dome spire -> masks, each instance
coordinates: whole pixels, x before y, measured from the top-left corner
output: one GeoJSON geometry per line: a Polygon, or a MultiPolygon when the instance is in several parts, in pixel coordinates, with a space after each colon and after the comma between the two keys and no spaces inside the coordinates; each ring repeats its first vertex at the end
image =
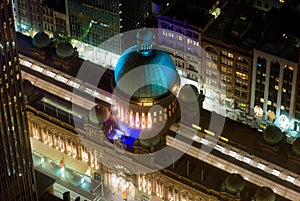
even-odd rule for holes
{"type": "Polygon", "coordinates": [[[144,27],[142,27],[144,28],[138,31],[136,36],[137,42],[137,50],[140,54],[140,55],[144,56],[148,56],[152,54],[152,32],[146,29],[148,28],[144,27]]]}

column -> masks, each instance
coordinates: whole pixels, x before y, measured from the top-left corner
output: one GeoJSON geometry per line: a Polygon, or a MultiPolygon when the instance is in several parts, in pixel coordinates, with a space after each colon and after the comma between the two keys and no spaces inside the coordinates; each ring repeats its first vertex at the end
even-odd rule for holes
{"type": "Polygon", "coordinates": [[[264,114],[263,119],[266,120],[267,118],[267,106],[268,102],[269,88],[269,79],[268,79],[270,75],[270,60],[265,57],[266,59],[266,69],[265,84],[265,88],[264,99],[263,108],[264,114]]]}

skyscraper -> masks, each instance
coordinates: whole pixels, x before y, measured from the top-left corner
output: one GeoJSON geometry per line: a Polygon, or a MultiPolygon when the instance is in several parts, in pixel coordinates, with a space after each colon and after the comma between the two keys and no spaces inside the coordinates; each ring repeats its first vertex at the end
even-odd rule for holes
{"type": "Polygon", "coordinates": [[[0,22],[1,26],[0,37],[0,92],[0,133],[1,131],[0,140],[0,200],[7,201],[37,201],[37,196],[35,182],[33,162],[32,160],[31,151],[24,100],[22,90],[22,86],[18,55],[18,51],[16,45],[16,39],[11,0],[9,0],[0,2],[0,22]]]}
{"type": "MultiPolygon", "coordinates": [[[[135,29],[146,20],[146,19],[151,13],[151,0],[133,0],[129,1],[123,0],[99,0],[95,1],[87,0],[68,0],[67,9],[67,15],[69,16],[70,24],[70,31],[71,37],[97,47],[103,42],[121,33],[135,29]]],[[[120,52],[120,45],[118,40],[113,40],[107,45],[109,45],[108,49],[113,52],[120,52]]]]}

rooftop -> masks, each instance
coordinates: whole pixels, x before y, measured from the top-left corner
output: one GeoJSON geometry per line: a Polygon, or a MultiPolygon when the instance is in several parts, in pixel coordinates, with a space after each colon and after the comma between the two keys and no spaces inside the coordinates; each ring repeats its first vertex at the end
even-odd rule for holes
{"type": "Polygon", "coordinates": [[[253,8],[245,7],[232,3],[228,3],[222,10],[220,15],[216,19],[207,29],[204,34],[208,36],[221,41],[226,44],[231,45],[235,45],[247,49],[252,49],[260,38],[260,33],[263,26],[262,18],[263,14],[262,12],[253,8]]]}
{"type": "MultiPolygon", "coordinates": [[[[217,0],[174,0],[169,6],[164,9],[161,13],[162,16],[166,16],[170,18],[175,18],[175,19],[200,28],[204,28],[207,24],[214,16],[210,14],[209,15],[209,11],[217,2],[217,0]]],[[[218,1],[220,6],[221,5],[226,1],[224,0],[220,0],[222,1],[218,1]]]]}
{"type": "Polygon", "coordinates": [[[262,34],[262,41],[255,47],[260,50],[264,51],[273,55],[278,56],[298,63],[298,54],[300,34],[300,30],[299,26],[295,26],[292,22],[300,20],[300,12],[287,6],[283,6],[281,9],[273,8],[266,14],[266,27],[262,34]]]}

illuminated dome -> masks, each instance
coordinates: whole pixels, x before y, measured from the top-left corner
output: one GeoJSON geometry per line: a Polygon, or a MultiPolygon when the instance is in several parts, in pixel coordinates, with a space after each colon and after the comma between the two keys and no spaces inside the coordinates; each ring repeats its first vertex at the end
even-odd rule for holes
{"type": "Polygon", "coordinates": [[[267,187],[260,187],[260,188],[256,190],[255,194],[254,198],[255,196],[255,201],[275,201],[275,194],[272,189],[271,189],[267,187]]]}
{"type": "Polygon", "coordinates": [[[97,105],[93,107],[89,112],[89,120],[93,123],[101,124],[105,122],[109,119],[110,115],[110,113],[108,109],[108,108],[105,107],[100,105],[97,105]]]}
{"type": "Polygon", "coordinates": [[[176,117],[178,105],[176,97],[180,84],[180,78],[177,72],[173,61],[167,52],[160,50],[156,50],[152,49],[152,32],[145,28],[138,31],[136,35],[136,44],[127,49],[121,56],[118,61],[114,73],[116,103],[111,113],[116,117],[116,123],[119,130],[139,140],[139,145],[151,149],[158,145],[161,139],[161,133],[168,121],[173,121],[176,117]]]}
{"type": "Polygon", "coordinates": [[[297,138],[292,145],[292,149],[293,153],[297,156],[300,156],[300,138],[297,138]]]}
{"type": "Polygon", "coordinates": [[[197,102],[197,101],[199,97],[199,92],[196,86],[189,84],[185,84],[180,90],[179,95],[179,99],[185,102],[197,102]]]}
{"type": "Polygon", "coordinates": [[[118,88],[124,93],[130,96],[137,98],[153,98],[161,96],[165,94],[169,91],[173,92],[177,91],[180,84],[180,79],[175,67],[174,63],[172,59],[167,52],[159,50],[152,50],[152,33],[143,29],[137,33],[137,45],[134,46],[126,50],[121,56],[118,61],[116,65],[114,76],[115,82],[118,88]]]}
{"type": "Polygon", "coordinates": [[[56,53],[58,57],[63,58],[67,58],[72,56],[74,52],[74,49],[72,45],[68,42],[63,42],[59,43],[56,49],[56,53]]]}
{"type": "Polygon", "coordinates": [[[271,145],[271,146],[279,144],[282,140],[283,138],[283,134],[282,132],[278,127],[274,126],[268,126],[265,131],[263,135],[263,140],[264,138],[265,143],[271,145]]]}
{"type": "Polygon", "coordinates": [[[33,45],[37,48],[42,49],[40,48],[44,48],[48,46],[49,46],[50,42],[50,39],[48,35],[44,32],[39,32],[36,34],[35,35],[32,40],[33,45]]]}
{"type": "Polygon", "coordinates": [[[244,179],[241,175],[237,174],[233,174],[235,173],[228,175],[225,180],[225,186],[227,191],[231,193],[240,193],[245,187],[245,181],[244,179]]]}

